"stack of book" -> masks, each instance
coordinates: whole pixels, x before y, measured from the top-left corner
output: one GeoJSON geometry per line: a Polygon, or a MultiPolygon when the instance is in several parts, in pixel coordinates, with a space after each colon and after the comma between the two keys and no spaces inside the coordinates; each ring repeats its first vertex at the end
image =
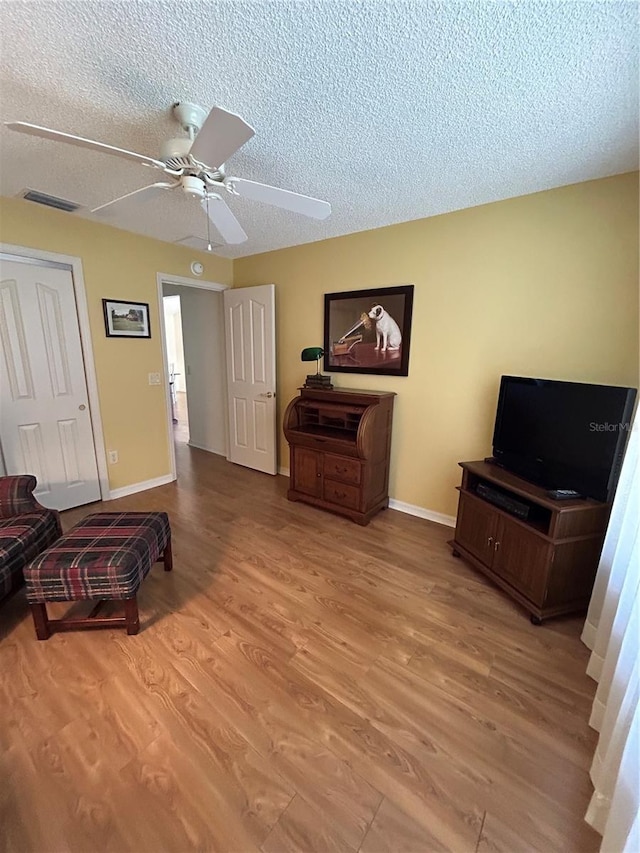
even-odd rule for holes
{"type": "Polygon", "coordinates": [[[331,390],[333,387],[330,376],[317,373],[318,374],[307,375],[304,387],[316,389],[331,390]]]}

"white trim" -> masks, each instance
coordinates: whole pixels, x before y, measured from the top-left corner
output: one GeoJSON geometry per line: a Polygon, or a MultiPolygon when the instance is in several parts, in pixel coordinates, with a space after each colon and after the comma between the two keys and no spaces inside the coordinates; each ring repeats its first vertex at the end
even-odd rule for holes
{"type": "Polygon", "coordinates": [[[389,507],[404,513],[415,516],[440,524],[450,527],[456,527],[456,520],[455,516],[451,516],[410,504],[391,498],[389,501],[389,507]]]}
{"type": "Polygon", "coordinates": [[[581,636],[581,640],[592,652],[595,647],[598,626],[594,623],[590,622],[588,618],[587,618],[583,627],[583,631],[581,636]]]}
{"type": "Polygon", "coordinates": [[[195,443],[190,440],[187,442],[188,446],[218,455],[226,458],[226,451],[223,449],[214,449],[214,448],[195,443]]]}
{"type": "MultiPolygon", "coordinates": [[[[602,731],[606,709],[606,704],[600,698],[599,700],[596,694],[592,707],[589,721],[589,725],[599,733],[602,731]]],[[[597,748],[594,757],[594,763],[597,757],[599,760],[599,754],[597,748]]],[[[592,774],[594,771],[592,767],[592,774]]]]}
{"type": "Polygon", "coordinates": [[[166,345],[166,335],[164,315],[163,290],[164,283],[191,287],[213,291],[225,291],[230,286],[215,282],[197,280],[175,275],[158,272],[157,277],[157,294],[161,342],[166,411],[167,432],[169,444],[169,451],[171,472],[174,480],[177,479],[177,471],[173,433],[173,423],[169,379],[169,370],[166,345]]]}
{"type": "Polygon", "coordinates": [[[177,479],[171,474],[167,474],[160,477],[149,480],[136,483],[116,489],[112,490],[108,499],[113,500],[134,494],[174,482],[177,479]]]}
{"type": "Polygon", "coordinates": [[[0,252],[0,260],[10,261],[8,262],[17,261],[29,265],[38,266],[44,268],[56,269],[70,271],[71,267],[69,263],[54,261],[43,258],[22,256],[17,258],[16,255],[1,251],[0,252]]]}
{"type": "MultiPolygon", "coordinates": [[[[456,527],[456,517],[437,512],[390,498],[389,501],[389,508],[411,515],[450,527],[456,527]]],[[[286,467],[282,466],[278,469],[278,473],[286,477],[290,477],[290,469],[286,467]]]]}
{"type": "Polygon", "coordinates": [[[107,500],[110,493],[106,453],[99,402],[97,379],[93,354],[92,341],[82,263],[81,258],[46,251],[34,248],[0,243],[0,252],[13,256],[13,260],[19,262],[25,259],[28,263],[41,262],[70,270],[72,276],[83,357],[95,455],[97,464],[100,490],[102,500],[107,500]]]}
{"type": "Polygon", "coordinates": [[[599,682],[604,668],[605,659],[602,655],[592,652],[586,671],[587,675],[597,682],[599,682]]]}
{"type": "Polygon", "coordinates": [[[171,274],[159,273],[157,275],[158,281],[162,280],[170,284],[193,287],[201,289],[216,291],[223,291],[228,289],[232,286],[206,280],[194,279],[171,274]]]}

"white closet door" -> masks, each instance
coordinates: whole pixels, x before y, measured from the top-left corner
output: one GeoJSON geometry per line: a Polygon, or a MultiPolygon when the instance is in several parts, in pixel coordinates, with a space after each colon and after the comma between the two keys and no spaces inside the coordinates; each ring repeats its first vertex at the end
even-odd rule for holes
{"type": "Polygon", "coordinates": [[[0,417],[0,437],[7,474],[31,473],[38,479],[36,495],[45,506],[61,510],[99,500],[101,496],[72,276],[69,270],[1,260],[0,265],[0,417]]]}

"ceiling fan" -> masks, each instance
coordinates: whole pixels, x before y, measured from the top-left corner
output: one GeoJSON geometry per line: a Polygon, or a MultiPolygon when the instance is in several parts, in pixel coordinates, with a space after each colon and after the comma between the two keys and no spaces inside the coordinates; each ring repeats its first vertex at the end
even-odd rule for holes
{"type": "Polygon", "coordinates": [[[255,130],[238,115],[218,107],[213,107],[208,114],[198,105],[187,102],[179,102],[172,105],[173,116],[188,136],[167,140],[161,147],[159,160],[150,157],[92,140],[23,122],[5,122],[6,126],[14,131],[66,143],[131,160],[145,166],[160,170],[170,178],[136,190],[92,209],[91,212],[99,216],[125,209],[171,190],[181,189],[187,194],[199,199],[208,216],[207,225],[208,243],[210,248],[209,221],[214,225],[226,243],[237,244],[248,240],[247,235],[231,210],[221,196],[225,193],[261,202],[318,219],[324,219],[330,215],[331,207],[328,202],[253,181],[226,175],[224,162],[255,134],[255,130]]]}

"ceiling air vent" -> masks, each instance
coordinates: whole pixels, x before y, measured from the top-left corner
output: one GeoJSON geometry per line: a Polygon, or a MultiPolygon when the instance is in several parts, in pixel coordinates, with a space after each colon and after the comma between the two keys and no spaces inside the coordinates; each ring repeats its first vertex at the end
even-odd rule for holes
{"type": "Polygon", "coordinates": [[[18,194],[18,196],[32,202],[68,212],[73,212],[79,209],[81,205],[77,203],[61,198],[53,196],[34,190],[27,189],[18,194]]]}

